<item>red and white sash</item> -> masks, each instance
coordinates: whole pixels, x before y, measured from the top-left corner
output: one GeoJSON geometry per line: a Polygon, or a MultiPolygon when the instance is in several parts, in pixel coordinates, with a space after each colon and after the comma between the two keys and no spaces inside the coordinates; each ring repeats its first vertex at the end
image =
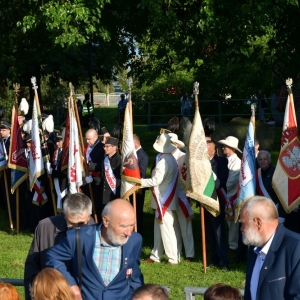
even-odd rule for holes
{"type": "Polygon", "coordinates": [[[108,156],[106,156],[104,160],[104,166],[106,179],[113,193],[116,194],[116,178],[114,174],[109,161],[108,156]]]}
{"type": "Polygon", "coordinates": [[[269,199],[272,199],[265,188],[262,180],[261,172],[261,168],[260,168],[256,170],[256,184],[257,194],[261,196],[263,196],[269,199]]]}
{"type": "Polygon", "coordinates": [[[185,195],[184,190],[180,189],[177,189],[177,194],[179,202],[179,205],[185,217],[188,219],[192,218],[194,214],[191,207],[190,202],[190,198],[189,198],[185,195]]]}
{"type": "Polygon", "coordinates": [[[41,194],[40,190],[41,186],[41,185],[39,181],[40,180],[36,180],[33,186],[33,188],[35,192],[33,198],[33,204],[39,205],[42,204],[46,203],[48,198],[45,192],[41,194]]]}
{"type": "Polygon", "coordinates": [[[227,194],[224,189],[225,188],[218,188],[217,190],[219,198],[225,203],[225,209],[226,219],[229,220],[233,220],[234,218],[235,206],[237,197],[237,193],[230,197],[229,198],[227,194]]]}
{"type": "MultiPolygon", "coordinates": [[[[155,217],[161,222],[163,222],[163,217],[167,210],[174,197],[175,193],[176,193],[177,183],[179,172],[177,172],[176,177],[175,175],[171,183],[166,191],[162,197],[161,195],[159,200],[156,195],[160,195],[159,190],[158,192],[158,187],[152,187],[151,190],[152,195],[157,205],[157,208],[155,213],[155,217]]],[[[162,155],[160,153],[156,158],[156,165],[159,160],[160,160],[162,155]]],[[[172,156],[177,163],[176,159],[172,156]]]]}

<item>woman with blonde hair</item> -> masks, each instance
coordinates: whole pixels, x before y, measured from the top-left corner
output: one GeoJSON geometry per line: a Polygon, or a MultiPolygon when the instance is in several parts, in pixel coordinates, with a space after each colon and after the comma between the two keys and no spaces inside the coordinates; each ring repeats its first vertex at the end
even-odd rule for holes
{"type": "Polygon", "coordinates": [[[32,290],[33,299],[36,300],[77,300],[67,281],[62,274],[58,271],[52,268],[46,268],[39,272],[33,281],[32,290]]]}
{"type": "Polygon", "coordinates": [[[14,287],[14,286],[8,283],[0,282],[0,300],[21,300],[21,298],[17,291],[14,287]]]}

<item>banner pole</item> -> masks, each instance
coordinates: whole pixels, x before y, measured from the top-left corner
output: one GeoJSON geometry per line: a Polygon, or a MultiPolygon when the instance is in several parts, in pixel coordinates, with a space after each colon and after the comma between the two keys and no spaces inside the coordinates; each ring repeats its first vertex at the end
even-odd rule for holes
{"type": "Polygon", "coordinates": [[[19,219],[19,187],[17,187],[16,190],[16,226],[17,234],[19,234],[20,225],[19,222],[20,224],[19,219]]]}
{"type": "MultiPolygon", "coordinates": [[[[50,189],[54,212],[54,215],[57,215],[56,200],[55,202],[54,188],[53,184],[52,175],[51,174],[47,174],[49,181],[50,185],[50,189]]],[[[40,116],[41,119],[41,112],[38,95],[37,90],[38,87],[36,85],[36,78],[32,76],[31,81],[33,85],[33,88],[35,92],[35,96],[38,112],[38,113],[40,116]]],[[[40,129],[42,133],[41,136],[41,144],[45,143],[44,139],[43,128],[41,127],[40,129]]],[[[46,147],[47,151],[46,159],[49,164],[49,160],[48,158],[49,152],[48,147],[46,147]]]]}
{"type": "MultiPolygon", "coordinates": [[[[128,105],[129,103],[130,120],[132,127],[132,131],[133,129],[133,120],[132,105],[131,90],[132,80],[130,77],[127,82],[128,84],[129,100],[128,105]]],[[[133,196],[133,205],[135,216],[137,216],[136,211],[136,191],[134,191],[133,196]]],[[[135,232],[137,232],[137,222],[135,222],[134,229],[135,232]]],[[[133,135],[133,132],[132,133],[133,135]]]]}
{"type": "Polygon", "coordinates": [[[203,262],[204,272],[205,274],[206,272],[207,267],[206,250],[206,241],[205,228],[205,224],[204,209],[202,205],[200,205],[201,223],[202,242],[203,262]]]}
{"type": "MultiPolygon", "coordinates": [[[[205,228],[205,224],[204,209],[202,205],[200,205],[201,224],[202,239],[202,243],[203,261],[204,273],[206,273],[207,264],[206,257],[206,243],[205,228]]],[[[198,98],[199,88],[198,90],[199,84],[195,82],[194,87],[195,103],[195,109],[198,109],[199,111],[199,105],[198,98]]]]}
{"type": "MultiPolygon", "coordinates": [[[[72,101],[72,106],[74,110],[78,128],[79,134],[80,145],[81,157],[82,157],[85,171],[86,175],[87,174],[89,173],[86,158],[83,151],[84,147],[82,132],[80,124],[80,122],[78,110],[76,102],[73,96],[74,95],[75,96],[74,88],[71,82],[69,85],[71,93],[70,94],[70,101],[72,101]],[[79,127],[78,125],[79,123],[79,127]]],[[[95,208],[94,196],[92,188],[91,183],[88,183],[89,187],[89,190],[92,203],[92,207],[94,214],[94,219],[96,223],[98,223],[98,219],[95,208]]]]}
{"type": "Polygon", "coordinates": [[[5,186],[6,194],[7,205],[9,217],[10,227],[11,230],[13,230],[13,225],[11,213],[10,199],[9,195],[7,179],[6,174],[5,168],[2,172],[2,173],[4,177],[5,186]]]}

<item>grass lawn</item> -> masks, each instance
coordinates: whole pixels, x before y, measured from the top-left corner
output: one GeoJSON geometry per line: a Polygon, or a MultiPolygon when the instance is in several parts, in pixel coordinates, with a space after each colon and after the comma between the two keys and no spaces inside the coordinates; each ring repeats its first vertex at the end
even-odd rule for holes
{"type": "MultiPolygon", "coordinates": [[[[193,221],[193,227],[196,253],[195,262],[189,263],[184,262],[184,257],[179,265],[166,265],[167,260],[166,256],[161,263],[156,263],[149,265],[143,262],[149,257],[153,244],[153,229],[154,215],[153,211],[150,207],[150,192],[147,190],[144,211],[144,245],[141,258],[141,267],[146,283],[155,283],[168,286],[171,288],[170,300],[184,299],[184,295],[183,290],[184,286],[207,287],[215,283],[222,282],[233,286],[242,289],[242,283],[245,278],[245,264],[231,265],[230,271],[225,271],[214,268],[208,270],[205,275],[202,262],[202,246],[199,210],[193,203],[193,209],[195,213],[195,217],[193,221]]],[[[23,278],[23,268],[25,260],[33,235],[26,232],[21,232],[18,236],[14,232],[10,232],[8,219],[5,211],[0,210],[0,278],[23,278]]],[[[134,131],[140,136],[142,144],[149,156],[149,165],[151,166],[156,154],[152,146],[159,131],[148,131],[147,125],[140,124],[134,126],[134,131]]],[[[110,131],[114,124],[114,119],[117,114],[117,107],[104,108],[96,109],[96,116],[103,120],[106,128],[110,131]]],[[[19,287],[20,294],[24,297],[23,288],[19,287]]],[[[206,257],[209,263],[209,250],[206,257]]],[[[148,167],[148,177],[150,174],[150,167],[148,167]]],[[[195,299],[203,299],[200,295],[195,299]]],[[[280,133],[275,137],[280,139],[280,133]]],[[[235,258],[230,255],[229,260],[235,258]]]]}

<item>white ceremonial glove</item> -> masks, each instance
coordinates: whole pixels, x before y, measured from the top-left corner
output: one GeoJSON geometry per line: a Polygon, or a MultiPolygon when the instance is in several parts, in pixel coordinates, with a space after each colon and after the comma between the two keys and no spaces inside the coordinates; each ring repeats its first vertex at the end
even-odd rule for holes
{"type": "Polygon", "coordinates": [[[48,175],[51,175],[52,174],[52,170],[50,162],[46,162],[46,170],[48,175]]]}
{"type": "Polygon", "coordinates": [[[217,179],[217,177],[215,173],[213,171],[213,176],[215,182],[217,179]]]}
{"type": "Polygon", "coordinates": [[[90,175],[85,177],[87,185],[88,184],[90,183],[93,182],[93,177],[90,175]]]}

